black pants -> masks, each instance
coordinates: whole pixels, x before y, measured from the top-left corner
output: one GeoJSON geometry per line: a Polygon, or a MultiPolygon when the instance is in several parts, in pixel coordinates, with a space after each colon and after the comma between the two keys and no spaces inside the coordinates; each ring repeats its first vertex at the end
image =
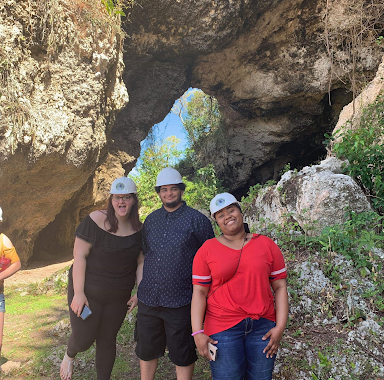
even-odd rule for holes
{"type": "Polygon", "coordinates": [[[100,287],[85,285],[85,292],[92,314],[84,321],[74,313],[70,307],[74,295],[72,275],[70,270],[68,285],[68,302],[72,332],[68,342],[67,355],[73,359],[77,353],[87,351],[96,340],[96,362],[97,380],[109,380],[114,364],[116,353],[116,337],[126,315],[128,307],[127,304],[131,294],[131,290],[108,289],[100,287]]]}

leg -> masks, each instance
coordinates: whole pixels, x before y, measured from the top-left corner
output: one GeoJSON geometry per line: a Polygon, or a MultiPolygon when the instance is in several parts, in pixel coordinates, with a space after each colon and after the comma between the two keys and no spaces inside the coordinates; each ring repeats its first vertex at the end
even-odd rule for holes
{"type": "Polygon", "coordinates": [[[85,320],[84,320],[79,317],[71,310],[70,305],[74,294],[73,290],[72,281],[68,281],[68,300],[70,319],[72,332],[68,342],[67,354],[69,358],[74,358],[77,353],[85,351],[90,348],[96,339],[100,326],[103,310],[103,304],[96,301],[94,297],[91,298],[87,292],[87,296],[92,315],[85,320]]]}
{"type": "Polygon", "coordinates": [[[3,336],[4,321],[5,311],[5,300],[4,295],[2,292],[0,295],[0,357],[1,355],[2,344],[3,336]]]}
{"type": "Polygon", "coordinates": [[[70,380],[73,372],[73,361],[77,353],[85,351],[92,345],[96,338],[99,327],[101,316],[102,305],[89,298],[88,299],[92,313],[90,317],[85,320],[80,319],[70,308],[70,305],[74,294],[72,276],[69,276],[68,285],[68,302],[71,326],[72,332],[69,339],[67,350],[60,367],[60,376],[62,380],[70,380]]]}
{"type": "Polygon", "coordinates": [[[96,360],[97,380],[109,380],[110,378],[115,360],[116,352],[116,340],[117,334],[125,318],[128,308],[127,302],[125,299],[123,302],[104,305],[100,324],[101,328],[99,330],[96,340],[96,360]]]}
{"type": "Polygon", "coordinates": [[[179,308],[164,308],[164,312],[163,314],[165,326],[167,344],[169,351],[169,358],[176,366],[177,380],[191,380],[194,368],[195,361],[197,360],[196,350],[193,337],[191,336],[192,330],[191,326],[190,305],[187,305],[179,308]]]}
{"type": "Polygon", "coordinates": [[[5,313],[0,311],[0,357],[1,355],[2,343],[3,337],[3,333],[4,319],[4,315],[5,313]]]}
{"type": "Polygon", "coordinates": [[[154,380],[155,374],[157,367],[158,363],[158,359],[154,359],[149,361],[140,360],[140,362],[141,380],[154,380]]]}
{"type": "Polygon", "coordinates": [[[243,321],[231,328],[219,333],[211,335],[211,338],[218,341],[217,347],[218,349],[216,355],[216,361],[210,361],[211,372],[213,380],[243,380],[245,375],[246,368],[245,351],[245,336],[246,320],[243,321]]]}
{"type": "Polygon", "coordinates": [[[166,338],[164,326],[164,321],[162,318],[162,310],[165,308],[157,307],[151,307],[142,303],[139,301],[138,306],[136,330],[137,343],[136,348],[136,354],[140,360],[141,380],[152,380],[154,379],[159,357],[164,355],[166,343],[166,338]]]}
{"type": "Polygon", "coordinates": [[[176,368],[177,380],[192,380],[192,377],[194,369],[195,363],[193,363],[188,366],[183,367],[181,366],[176,366],[176,368]]]}
{"type": "Polygon", "coordinates": [[[276,326],[275,322],[262,318],[258,320],[251,320],[253,326],[247,331],[245,343],[246,355],[246,380],[272,380],[272,373],[274,368],[275,356],[271,358],[267,358],[265,353],[262,352],[267,345],[269,340],[262,341],[262,337],[272,328],[276,326]]]}

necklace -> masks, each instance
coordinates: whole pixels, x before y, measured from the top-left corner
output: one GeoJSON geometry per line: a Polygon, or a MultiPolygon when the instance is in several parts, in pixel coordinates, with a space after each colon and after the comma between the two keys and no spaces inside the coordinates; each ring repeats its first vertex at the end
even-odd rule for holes
{"type": "MultiPolygon", "coordinates": [[[[232,243],[236,242],[236,240],[231,240],[227,238],[226,238],[224,234],[222,234],[223,238],[229,242],[232,243]]],[[[243,246],[244,244],[247,239],[247,232],[244,232],[243,239],[242,237],[243,241],[244,239],[243,246]]]]}

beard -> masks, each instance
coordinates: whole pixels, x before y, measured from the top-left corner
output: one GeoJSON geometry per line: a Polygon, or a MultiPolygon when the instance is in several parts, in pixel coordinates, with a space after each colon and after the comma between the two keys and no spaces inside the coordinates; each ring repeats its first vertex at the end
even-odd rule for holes
{"type": "Polygon", "coordinates": [[[163,200],[163,204],[167,207],[170,208],[174,208],[180,204],[181,202],[181,194],[179,194],[177,198],[174,201],[170,202],[164,202],[163,200]]]}

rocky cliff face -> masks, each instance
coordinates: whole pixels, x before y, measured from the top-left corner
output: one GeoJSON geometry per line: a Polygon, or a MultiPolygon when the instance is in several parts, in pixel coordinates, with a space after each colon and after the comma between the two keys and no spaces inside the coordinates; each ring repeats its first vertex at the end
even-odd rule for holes
{"type": "MultiPolygon", "coordinates": [[[[41,231],[60,214],[61,223],[57,225],[53,234],[46,234],[41,243],[46,246],[54,241],[56,251],[61,243],[66,244],[67,228],[73,237],[73,227],[78,222],[79,210],[96,202],[99,189],[103,191],[102,184],[109,177],[97,177],[103,170],[102,164],[107,166],[114,159],[108,159],[108,137],[117,112],[128,102],[128,94],[120,78],[123,70],[122,55],[122,37],[117,32],[117,28],[100,10],[81,7],[82,2],[50,1],[17,1],[9,0],[1,2],[0,7],[0,178],[2,184],[1,201],[5,216],[2,228],[16,242],[22,261],[26,262],[31,255],[35,240],[41,231]]],[[[122,174],[121,165],[113,165],[122,174]]]]}
{"type": "Polygon", "coordinates": [[[248,186],[277,176],[281,168],[289,161],[293,167],[311,163],[323,153],[323,133],[333,129],[341,108],[351,100],[351,77],[355,91],[357,81],[369,80],[379,64],[382,47],[373,43],[378,33],[368,25],[382,26],[383,5],[379,1],[267,0],[212,1],[204,0],[144,0],[134,6],[128,19],[124,21],[125,39],[120,35],[116,18],[92,0],[6,0],[0,3],[0,177],[2,184],[1,204],[6,218],[2,228],[17,244],[24,263],[32,256],[33,246],[50,251],[72,245],[74,229],[80,217],[104,201],[111,178],[131,169],[139,155],[140,145],[152,125],[162,120],[177,99],[191,86],[200,88],[219,100],[226,124],[220,140],[211,142],[213,148],[210,156],[220,177],[231,190],[241,194],[248,186]],[[352,37],[361,36],[357,43],[352,37]]]}
{"type": "Polygon", "coordinates": [[[175,99],[192,85],[218,98],[226,121],[225,140],[217,144],[209,160],[214,162],[217,172],[227,186],[240,194],[250,185],[277,177],[280,170],[289,162],[294,166],[302,166],[318,159],[324,152],[323,147],[324,133],[332,131],[341,108],[352,99],[351,84],[355,91],[359,82],[369,80],[379,64],[382,52],[374,42],[377,32],[366,26],[367,20],[383,21],[383,7],[379,2],[349,1],[261,1],[251,0],[235,1],[144,0],[132,11],[132,22],[125,24],[127,33],[125,63],[127,68],[123,76],[132,100],[118,118],[117,125],[122,134],[124,125],[133,123],[137,129],[144,131],[164,117],[175,99]],[[359,33],[358,43],[351,40],[359,33]]]}

